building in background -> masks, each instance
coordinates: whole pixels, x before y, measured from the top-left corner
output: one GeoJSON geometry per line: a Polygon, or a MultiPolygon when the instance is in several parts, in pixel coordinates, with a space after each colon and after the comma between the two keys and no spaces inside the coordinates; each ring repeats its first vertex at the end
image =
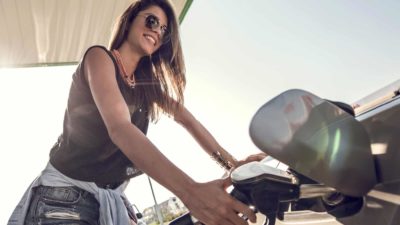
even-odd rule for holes
{"type": "MultiPolygon", "coordinates": [[[[165,201],[160,203],[158,206],[160,209],[163,219],[164,223],[172,220],[187,212],[188,212],[188,210],[184,205],[181,200],[175,197],[171,197],[165,201]]],[[[156,213],[155,206],[152,206],[145,209],[144,208],[143,215],[143,220],[148,224],[158,224],[157,214],[156,213]]]]}

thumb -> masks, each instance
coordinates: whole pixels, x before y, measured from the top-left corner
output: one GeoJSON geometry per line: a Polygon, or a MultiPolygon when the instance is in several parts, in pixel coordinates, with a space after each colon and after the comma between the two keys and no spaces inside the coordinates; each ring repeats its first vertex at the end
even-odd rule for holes
{"type": "Polygon", "coordinates": [[[232,183],[230,176],[226,176],[228,177],[222,178],[222,186],[225,190],[226,189],[233,184],[232,183]]]}

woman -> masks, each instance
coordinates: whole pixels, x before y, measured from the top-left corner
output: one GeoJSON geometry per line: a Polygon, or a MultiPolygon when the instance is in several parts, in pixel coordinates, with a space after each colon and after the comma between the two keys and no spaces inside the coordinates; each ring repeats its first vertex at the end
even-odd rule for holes
{"type": "MultiPolygon", "coordinates": [[[[206,183],[197,183],[169,161],[145,136],[149,120],[156,121],[161,113],[165,113],[184,126],[207,152],[228,169],[238,165],[237,161],[227,153],[183,105],[183,91],[185,83],[185,73],[176,17],[168,0],[140,0],[133,3],[120,17],[110,45],[110,51],[101,46],[94,46],[88,49],[74,74],[65,115],[63,132],[51,151],[49,164],[38,178],[32,184],[9,220],[9,224],[100,224],[115,225],[135,223],[136,218],[123,193],[129,179],[144,172],[171,191],[184,202],[194,217],[206,224],[248,224],[238,216],[239,212],[255,222],[255,215],[250,208],[229,196],[226,191],[227,180],[217,180],[206,183]]],[[[264,156],[256,156],[248,160],[258,160],[264,156]]]]}

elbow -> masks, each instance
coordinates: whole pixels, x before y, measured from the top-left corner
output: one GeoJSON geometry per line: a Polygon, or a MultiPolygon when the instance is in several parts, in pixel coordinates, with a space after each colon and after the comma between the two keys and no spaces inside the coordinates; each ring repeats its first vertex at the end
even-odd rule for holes
{"type": "Polygon", "coordinates": [[[190,127],[191,121],[188,117],[183,114],[176,114],[174,117],[175,122],[176,122],[182,126],[186,128],[190,127]]]}
{"type": "Polygon", "coordinates": [[[184,125],[185,123],[184,119],[179,115],[177,113],[174,117],[174,121],[178,123],[179,124],[184,125]]]}
{"type": "Polygon", "coordinates": [[[108,127],[107,128],[108,134],[113,143],[119,143],[119,139],[122,137],[124,132],[123,131],[126,126],[125,124],[115,124],[108,127]]]}
{"type": "Polygon", "coordinates": [[[181,125],[186,126],[190,123],[190,118],[191,114],[188,112],[186,108],[182,107],[181,107],[175,112],[174,116],[174,120],[181,125]]]}
{"type": "Polygon", "coordinates": [[[198,122],[191,114],[187,113],[182,113],[184,114],[179,114],[179,115],[174,117],[174,120],[179,124],[186,129],[190,131],[195,129],[196,125],[197,127],[198,122]]]}
{"type": "Polygon", "coordinates": [[[120,131],[117,128],[113,127],[108,129],[108,134],[113,143],[117,143],[117,137],[120,136],[118,131],[120,131]]]}

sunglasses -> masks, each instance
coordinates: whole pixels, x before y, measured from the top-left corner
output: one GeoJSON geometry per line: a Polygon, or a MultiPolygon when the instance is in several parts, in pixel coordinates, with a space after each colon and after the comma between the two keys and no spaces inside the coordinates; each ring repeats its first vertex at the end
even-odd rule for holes
{"type": "Polygon", "coordinates": [[[142,15],[144,14],[138,14],[138,16],[142,16],[145,17],[145,26],[153,31],[158,32],[159,29],[160,31],[162,42],[163,44],[169,41],[170,39],[170,33],[168,30],[167,26],[163,25],[162,26],[158,17],[152,14],[148,14],[142,15]]]}

